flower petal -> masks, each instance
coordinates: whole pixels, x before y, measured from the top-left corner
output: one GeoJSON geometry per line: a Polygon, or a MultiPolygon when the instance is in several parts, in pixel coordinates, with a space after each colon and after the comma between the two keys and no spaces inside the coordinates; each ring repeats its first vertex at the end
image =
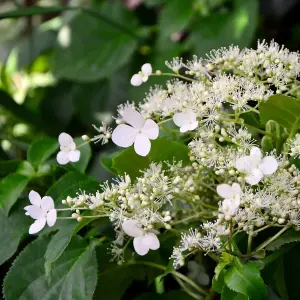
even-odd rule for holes
{"type": "Polygon", "coordinates": [[[36,191],[32,190],[31,190],[29,194],[29,198],[30,202],[34,205],[40,206],[41,202],[41,198],[39,194],[36,191]]]}
{"type": "Polygon", "coordinates": [[[139,112],[135,110],[130,107],[129,107],[124,110],[122,117],[124,121],[132,126],[137,129],[142,129],[142,128],[144,125],[145,121],[143,117],[139,112]]]}
{"type": "Polygon", "coordinates": [[[134,74],[131,79],[130,81],[131,85],[135,86],[139,86],[143,83],[142,78],[139,74],[134,74]]]}
{"type": "Polygon", "coordinates": [[[192,123],[196,121],[197,119],[196,115],[192,109],[187,109],[185,112],[188,117],[190,123],[192,123]]]}
{"type": "Polygon", "coordinates": [[[246,182],[251,185],[255,185],[259,183],[259,182],[263,177],[263,173],[258,169],[256,168],[251,171],[251,172],[245,179],[246,182]]]}
{"type": "Polygon", "coordinates": [[[131,146],[134,142],[138,133],[138,130],[128,125],[122,124],[120,125],[118,125],[114,130],[112,134],[112,141],[117,145],[121,147],[126,147],[124,148],[131,146]]]}
{"type": "Polygon", "coordinates": [[[253,162],[250,156],[243,156],[236,160],[236,168],[239,172],[246,173],[250,173],[253,168],[253,162]]]}
{"type": "Polygon", "coordinates": [[[63,132],[63,133],[60,134],[58,138],[59,144],[63,146],[66,146],[72,143],[73,142],[73,138],[68,134],[63,132]]]}
{"type": "Polygon", "coordinates": [[[155,234],[150,232],[150,233],[145,234],[144,236],[143,243],[149,247],[149,249],[153,250],[157,250],[160,246],[160,244],[159,240],[155,234]]]}
{"type": "Polygon", "coordinates": [[[147,81],[149,77],[146,75],[145,75],[141,77],[143,82],[146,82],[147,81]]]}
{"type": "Polygon", "coordinates": [[[262,158],[262,154],[259,148],[257,147],[252,147],[250,151],[250,156],[252,160],[253,168],[256,168],[260,163],[262,158]]]}
{"type": "Polygon", "coordinates": [[[157,138],[159,134],[159,125],[158,127],[157,123],[150,119],[147,119],[142,129],[142,133],[146,135],[148,138],[153,140],[157,138]]]}
{"type": "Polygon", "coordinates": [[[62,165],[63,165],[67,164],[70,160],[69,161],[69,156],[68,152],[60,151],[59,153],[58,151],[57,157],[57,159],[56,157],[58,163],[62,165]]]}
{"type": "Polygon", "coordinates": [[[47,223],[49,227],[52,227],[56,222],[57,217],[57,213],[56,209],[51,209],[47,214],[47,223]]]}
{"type": "Polygon", "coordinates": [[[173,121],[178,127],[182,127],[186,122],[186,114],[181,112],[182,113],[175,113],[173,117],[173,121]]]}
{"type": "Polygon", "coordinates": [[[142,235],[143,233],[143,231],[141,227],[136,220],[134,220],[130,219],[123,222],[122,227],[123,231],[128,235],[132,237],[138,237],[142,235]]]}
{"type": "Polygon", "coordinates": [[[41,208],[45,211],[49,211],[53,209],[54,209],[54,203],[53,199],[49,196],[46,196],[42,198],[41,204],[41,208]]]}
{"type": "Polygon", "coordinates": [[[180,128],[180,132],[184,133],[185,132],[189,131],[190,127],[190,124],[184,124],[186,125],[182,125],[180,128]]]}
{"type": "Polygon", "coordinates": [[[34,219],[40,219],[43,215],[43,211],[40,207],[35,205],[32,205],[27,208],[27,212],[30,217],[34,219]]]}
{"type": "Polygon", "coordinates": [[[235,195],[241,195],[242,191],[240,186],[241,185],[237,183],[233,183],[232,186],[232,190],[235,195]]]}
{"type": "Polygon", "coordinates": [[[264,174],[266,175],[270,175],[277,171],[278,165],[278,163],[274,156],[268,156],[264,158],[263,158],[262,162],[259,166],[260,171],[264,174]]]}
{"type": "Polygon", "coordinates": [[[147,156],[150,151],[151,147],[151,144],[149,139],[146,135],[142,134],[138,134],[136,137],[134,145],[135,152],[139,155],[142,156],[147,156]]]}
{"type": "Polygon", "coordinates": [[[74,150],[76,151],[70,151],[69,154],[69,160],[72,162],[76,162],[80,160],[80,156],[81,154],[79,150],[74,150]]]}
{"type": "Polygon", "coordinates": [[[37,220],[30,226],[29,230],[29,234],[34,234],[42,230],[44,227],[46,223],[46,218],[42,218],[37,220]]]}
{"type": "Polygon", "coordinates": [[[150,63],[145,63],[147,64],[143,64],[141,68],[142,73],[149,76],[150,75],[152,74],[152,67],[150,63]]]}
{"type": "Polygon", "coordinates": [[[149,251],[149,246],[145,243],[144,238],[145,240],[145,236],[134,237],[133,244],[134,248],[137,253],[138,254],[142,256],[146,255],[149,251]]]}
{"type": "Polygon", "coordinates": [[[196,121],[192,123],[189,125],[189,131],[191,131],[197,128],[198,126],[198,121],[196,121]]]}
{"type": "Polygon", "coordinates": [[[227,184],[221,184],[217,186],[217,191],[218,195],[225,199],[232,198],[234,194],[233,195],[233,190],[231,186],[227,184]]]}

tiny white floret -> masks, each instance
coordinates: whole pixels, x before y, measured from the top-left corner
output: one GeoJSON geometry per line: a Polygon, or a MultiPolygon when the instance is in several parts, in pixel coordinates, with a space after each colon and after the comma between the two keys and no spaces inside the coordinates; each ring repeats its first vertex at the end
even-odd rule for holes
{"type": "Polygon", "coordinates": [[[225,199],[223,200],[222,205],[222,212],[223,212],[225,216],[233,216],[234,214],[237,210],[240,204],[240,197],[242,192],[241,189],[240,185],[237,183],[233,183],[232,186],[231,186],[227,184],[222,184],[217,186],[217,191],[218,195],[225,199]]]}
{"type": "Polygon", "coordinates": [[[152,73],[152,67],[150,63],[146,63],[141,67],[141,71],[140,71],[136,74],[133,75],[130,82],[134,86],[140,86],[142,83],[147,81],[149,77],[152,73]]]}
{"type": "Polygon", "coordinates": [[[65,133],[61,133],[58,138],[58,139],[60,146],[60,150],[61,150],[57,155],[57,162],[62,165],[64,165],[70,162],[75,162],[79,161],[80,157],[80,151],[76,149],[76,144],[75,144],[73,139],[69,134],[65,133]]]}
{"type": "Polygon", "coordinates": [[[184,132],[191,131],[197,128],[198,124],[198,122],[196,116],[196,115],[193,110],[189,109],[183,112],[177,113],[173,116],[173,120],[175,124],[179,127],[180,127],[180,132],[184,132]]]}

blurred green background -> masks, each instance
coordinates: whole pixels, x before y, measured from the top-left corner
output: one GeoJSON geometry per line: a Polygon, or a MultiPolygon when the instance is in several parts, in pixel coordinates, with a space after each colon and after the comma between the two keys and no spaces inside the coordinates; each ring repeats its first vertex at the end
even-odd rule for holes
{"type": "MultiPolygon", "coordinates": [[[[257,39],[275,40],[294,50],[299,49],[300,21],[297,14],[300,8],[300,2],[296,0],[96,0],[6,0],[0,0],[0,143],[0,160],[24,159],[29,144],[38,137],[45,135],[57,137],[59,133],[64,131],[76,137],[86,133],[92,137],[96,133],[91,125],[101,126],[101,120],[110,123],[116,107],[120,103],[127,101],[142,101],[150,86],[164,83],[166,78],[152,78],[145,84],[138,88],[130,85],[130,77],[138,71],[143,63],[150,62],[154,70],[166,68],[164,62],[178,56],[188,58],[195,54],[202,57],[211,49],[235,44],[241,47],[255,47],[257,39]]],[[[113,145],[93,145],[94,158],[89,167],[89,174],[101,180],[108,178],[108,173],[100,166],[99,159],[103,154],[113,150],[113,145]]]]}

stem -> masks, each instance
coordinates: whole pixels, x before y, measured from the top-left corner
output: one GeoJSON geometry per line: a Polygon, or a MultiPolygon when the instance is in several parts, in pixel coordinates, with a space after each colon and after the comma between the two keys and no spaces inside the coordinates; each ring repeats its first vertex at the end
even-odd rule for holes
{"type": "Polygon", "coordinates": [[[200,299],[198,295],[189,290],[188,288],[182,280],[173,275],[174,278],[178,283],[184,290],[185,292],[193,298],[198,300],[200,299]]]}
{"type": "Polygon", "coordinates": [[[251,253],[252,239],[253,237],[250,233],[248,236],[247,250],[247,254],[250,254],[251,253]]]}

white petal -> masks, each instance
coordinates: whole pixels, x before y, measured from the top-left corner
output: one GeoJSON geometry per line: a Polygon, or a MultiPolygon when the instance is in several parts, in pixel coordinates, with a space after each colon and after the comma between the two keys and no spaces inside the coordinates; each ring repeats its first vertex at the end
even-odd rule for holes
{"type": "Polygon", "coordinates": [[[130,219],[123,222],[122,227],[122,228],[126,234],[132,237],[138,237],[142,235],[143,233],[143,231],[141,227],[136,220],[134,220],[130,219]]]}
{"type": "Polygon", "coordinates": [[[24,210],[27,212],[30,207],[34,205],[30,205],[25,207],[24,206],[24,210]]]}
{"type": "Polygon", "coordinates": [[[146,120],[144,125],[142,129],[142,133],[146,135],[148,138],[153,140],[157,138],[159,134],[159,125],[158,127],[157,123],[150,119],[146,120]]]}
{"type": "Polygon", "coordinates": [[[142,134],[138,134],[136,137],[134,145],[135,152],[139,155],[142,156],[147,156],[150,151],[151,147],[151,144],[149,139],[146,135],[142,134]]]}
{"type": "Polygon", "coordinates": [[[244,156],[238,159],[237,158],[236,164],[236,168],[239,172],[246,173],[250,173],[253,168],[253,162],[250,156],[244,156]]]}
{"type": "Polygon", "coordinates": [[[196,121],[192,123],[189,125],[189,131],[191,131],[197,128],[198,126],[198,121],[196,121]]]}
{"type": "Polygon", "coordinates": [[[33,205],[29,207],[28,206],[27,212],[30,217],[34,219],[39,219],[43,217],[43,211],[39,206],[33,205]]]}
{"type": "Polygon", "coordinates": [[[250,156],[253,162],[253,167],[257,167],[260,163],[262,158],[262,154],[259,148],[257,147],[252,147],[250,151],[250,156]]]}
{"type": "Polygon", "coordinates": [[[134,142],[138,133],[138,130],[128,125],[122,124],[120,125],[118,125],[114,130],[112,134],[112,141],[117,145],[121,147],[126,147],[124,148],[131,146],[134,142]]]}
{"type": "Polygon", "coordinates": [[[46,223],[46,218],[42,218],[37,220],[30,226],[29,230],[29,234],[34,234],[42,230],[44,227],[46,223]]]}
{"type": "Polygon", "coordinates": [[[73,138],[68,134],[63,132],[63,133],[60,134],[58,138],[59,144],[63,146],[66,146],[72,143],[73,142],[73,138]]]}
{"type": "Polygon", "coordinates": [[[81,154],[79,150],[77,150],[69,152],[69,160],[72,162],[76,162],[80,160],[80,156],[81,154]]]}
{"type": "Polygon", "coordinates": [[[143,83],[142,78],[139,74],[134,74],[131,79],[130,84],[131,82],[131,85],[135,86],[139,86],[143,83]]]}
{"type": "Polygon", "coordinates": [[[148,75],[148,76],[152,74],[152,67],[150,63],[145,63],[147,64],[142,65],[141,70],[143,74],[148,75]]]}
{"type": "Polygon", "coordinates": [[[245,179],[246,182],[251,185],[255,185],[259,183],[259,182],[263,177],[263,173],[258,169],[253,169],[251,172],[245,179]]]}
{"type": "Polygon", "coordinates": [[[49,196],[46,196],[42,198],[41,204],[41,208],[45,211],[49,211],[53,209],[54,209],[54,203],[53,199],[49,196]]]}
{"type": "Polygon", "coordinates": [[[196,115],[193,110],[189,109],[185,111],[185,112],[188,117],[189,122],[192,123],[196,122],[197,118],[196,119],[196,115]]]}
{"type": "Polygon", "coordinates": [[[51,227],[56,223],[57,215],[57,211],[55,209],[51,209],[47,214],[47,223],[49,227],[51,227]]]}
{"type": "Polygon", "coordinates": [[[135,237],[133,241],[134,248],[137,253],[142,256],[146,255],[149,251],[149,247],[144,241],[145,236],[138,236],[140,237],[135,237]]]}
{"type": "Polygon", "coordinates": [[[233,215],[237,209],[236,205],[234,205],[231,199],[225,199],[222,203],[222,208],[223,212],[227,215],[233,215]]]}
{"type": "Polygon", "coordinates": [[[122,117],[124,121],[132,126],[137,129],[142,129],[142,128],[144,125],[145,121],[143,117],[139,112],[135,110],[130,107],[128,107],[128,108],[124,110],[122,117]]]}
{"type": "Polygon", "coordinates": [[[146,82],[147,81],[149,77],[146,75],[145,75],[141,77],[143,82],[146,82]]]}
{"type": "Polygon", "coordinates": [[[227,184],[221,184],[217,186],[217,191],[218,195],[225,199],[232,198],[234,194],[233,195],[233,190],[231,186],[227,184]]]}
{"type": "Polygon", "coordinates": [[[190,124],[184,124],[186,125],[182,125],[180,128],[180,132],[184,133],[185,132],[189,131],[190,127],[190,124]]]}
{"type": "Polygon", "coordinates": [[[57,157],[57,159],[56,157],[58,163],[62,165],[64,165],[68,163],[70,161],[69,158],[68,152],[60,151],[59,153],[58,151],[57,157]]]}
{"type": "Polygon", "coordinates": [[[36,191],[32,190],[31,190],[29,194],[29,198],[30,202],[34,205],[40,206],[41,202],[41,198],[39,194],[36,191]]]}
{"type": "Polygon", "coordinates": [[[263,158],[262,162],[259,166],[260,171],[264,174],[266,175],[270,175],[277,171],[278,165],[278,163],[274,156],[268,156],[264,158],[263,158]]]}
{"type": "Polygon", "coordinates": [[[231,199],[233,207],[235,208],[235,210],[239,207],[240,203],[240,195],[233,195],[235,196],[231,199]]]}
{"type": "Polygon", "coordinates": [[[232,186],[232,190],[235,195],[241,195],[242,191],[240,186],[241,185],[237,183],[233,183],[232,186]]]}
{"type": "Polygon", "coordinates": [[[183,113],[175,113],[173,117],[173,121],[178,127],[182,127],[186,122],[186,115],[183,113]]]}
{"type": "Polygon", "coordinates": [[[160,245],[159,239],[157,237],[154,233],[148,233],[144,235],[143,243],[147,245],[151,250],[155,250],[159,249],[160,245]]]}

